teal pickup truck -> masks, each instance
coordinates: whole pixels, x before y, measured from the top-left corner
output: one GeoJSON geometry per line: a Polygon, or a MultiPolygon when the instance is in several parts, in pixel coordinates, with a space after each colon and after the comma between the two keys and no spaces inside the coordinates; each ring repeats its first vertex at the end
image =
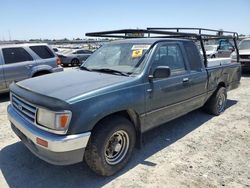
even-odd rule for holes
{"type": "Polygon", "coordinates": [[[153,128],[204,106],[209,114],[220,115],[225,109],[227,98],[227,91],[239,87],[241,75],[241,66],[239,62],[209,67],[206,62],[205,48],[203,58],[193,39],[202,39],[203,35],[199,34],[190,34],[179,32],[172,32],[146,29],[148,30],[122,30],[100,33],[88,33],[89,36],[106,36],[106,34],[118,34],[125,33],[125,39],[128,33],[143,32],[147,34],[160,34],[166,37],[148,37],[117,40],[104,45],[92,54],[79,69],[34,78],[15,83],[10,86],[10,95],[11,103],[8,107],[8,116],[13,130],[21,139],[24,144],[38,157],[50,163],[58,165],[66,165],[80,162],[84,160],[92,170],[101,175],[106,176],[112,175],[124,167],[128,161],[136,144],[141,142],[141,134],[153,128]],[[174,36],[183,36],[191,39],[183,39],[174,36]]]}

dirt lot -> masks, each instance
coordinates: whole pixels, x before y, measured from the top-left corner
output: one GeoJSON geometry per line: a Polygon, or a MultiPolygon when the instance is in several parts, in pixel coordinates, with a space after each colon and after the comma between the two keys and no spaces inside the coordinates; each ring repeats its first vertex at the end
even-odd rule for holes
{"type": "Polygon", "coordinates": [[[243,76],[240,88],[229,93],[227,109],[221,116],[215,117],[208,115],[200,110],[198,110],[178,119],[164,125],[147,133],[144,138],[144,144],[143,148],[135,151],[130,162],[125,169],[115,176],[106,178],[100,177],[91,172],[85,164],[78,164],[64,167],[47,164],[30,153],[12,132],[6,114],[6,107],[9,102],[7,95],[0,95],[0,166],[1,170],[0,177],[0,187],[49,187],[47,186],[59,187],[161,187],[250,187],[250,74],[243,76]]]}

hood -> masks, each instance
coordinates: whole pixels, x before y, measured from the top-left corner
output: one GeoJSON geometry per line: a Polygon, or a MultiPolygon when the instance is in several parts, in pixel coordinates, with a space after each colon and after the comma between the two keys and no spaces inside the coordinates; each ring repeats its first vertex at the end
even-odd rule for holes
{"type": "Polygon", "coordinates": [[[25,80],[17,83],[17,85],[25,89],[39,94],[66,101],[73,98],[86,94],[94,92],[99,92],[96,90],[104,90],[105,88],[120,84],[127,81],[132,79],[132,77],[128,77],[124,76],[108,74],[95,72],[90,72],[78,69],[71,70],[58,73],[55,73],[43,76],[25,80]]]}
{"type": "Polygon", "coordinates": [[[250,49],[246,49],[242,50],[239,50],[239,54],[242,55],[250,55],[250,49]]]}

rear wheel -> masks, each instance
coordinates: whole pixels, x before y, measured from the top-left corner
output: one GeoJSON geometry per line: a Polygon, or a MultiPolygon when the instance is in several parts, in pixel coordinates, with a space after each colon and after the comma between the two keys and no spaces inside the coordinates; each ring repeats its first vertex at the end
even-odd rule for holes
{"type": "Polygon", "coordinates": [[[119,116],[114,116],[100,122],[94,129],[87,147],[85,153],[85,160],[89,167],[95,172],[100,175],[105,176],[109,176],[114,174],[123,168],[126,164],[131,156],[133,150],[135,145],[135,139],[136,139],[134,126],[132,124],[129,120],[123,117],[119,116]]]}
{"type": "Polygon", "coordinates": [[[71,65],[74,66],[78,66],[80,63],[78,59],[74,59],[71,61],[71,65]]]}
{"type": "Polygon", "coordinates": [[[227,100],[227,95],[226,88],[224,87],[220,87],[211,97],[207,102],[205,105],[205,108],[208,113],[215,115],[219,115],[224,112],[226,106],[227,100]]]}

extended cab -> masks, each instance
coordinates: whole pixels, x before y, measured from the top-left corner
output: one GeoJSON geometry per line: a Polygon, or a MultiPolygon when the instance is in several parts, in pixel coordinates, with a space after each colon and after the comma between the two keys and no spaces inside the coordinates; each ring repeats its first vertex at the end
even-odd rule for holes
{"type": "Polygon", "coordinates": [[[241,67],[239,63],[235,63],[206,67],[199,50],[193,40],[184,39],[152,38],[141,38],[114,41],[104,45],[91,55],[80,69],[35,78],[12,84],[10,88],[11,103],[8,107],[8,116],[13,130],[31,151],[40,158],[52,164],[63,165],[76,163],[85,160],[89,167],[98,174],[106,176],[112,175],[125,166],[129,159],[136,143],[140,142],[141,134],[164,123],[204,106],[210,114],[219,115],[225,110],[227,99],[227,91],[239,87],[241,75],[241,67]]]}
{"type": "Polygon", "coordinates": [[[55,72],[63,71],[63,68],[59,66],[60,62],[59,58],[56,55],[50,47],[46,44],[13,44],[9,45],[1,45],[0,48],[0,94],[9,90],[9,85],[13,82],[20,81],[25,79],[42,75],[55,72]]]}

